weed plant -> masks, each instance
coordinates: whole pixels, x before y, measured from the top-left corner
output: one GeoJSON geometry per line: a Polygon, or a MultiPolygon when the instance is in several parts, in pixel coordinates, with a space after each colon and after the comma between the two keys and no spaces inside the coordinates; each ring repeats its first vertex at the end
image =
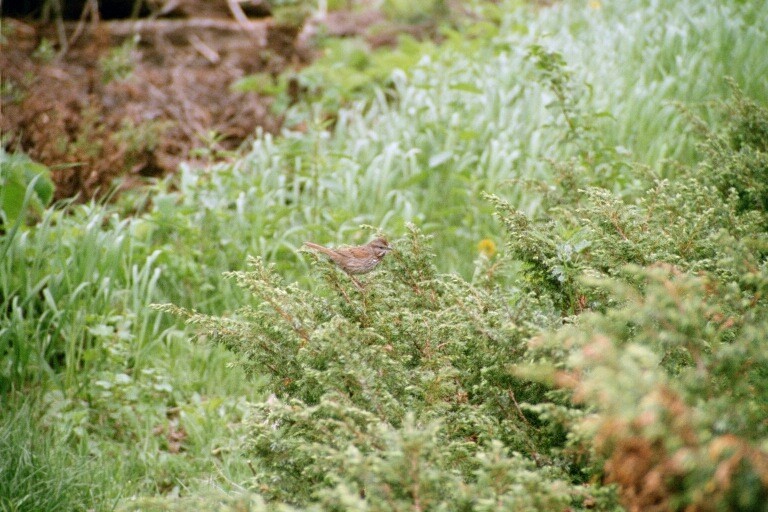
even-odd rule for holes
{"type": "Polygon", "coordinates": [[[53,198],[54,186],[50,178],[50,172],[44,165],[36,163],[23,154],[9,155],[4,149],[0,149],[0,229],[8,231],[14,231],[18,229],[21,221],[30,216],[39,216],[44,208],[50,204],[53,198]]]}

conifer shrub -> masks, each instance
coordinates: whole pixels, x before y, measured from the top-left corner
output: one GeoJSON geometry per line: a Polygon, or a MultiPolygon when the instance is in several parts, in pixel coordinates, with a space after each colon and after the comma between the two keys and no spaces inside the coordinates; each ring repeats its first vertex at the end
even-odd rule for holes
{"type": "Polygon", "coordinates": [[[704,145],[708,158],[702,169],[702,173],[723,195],[736,194],[739,212],[754,210],[768,212],[768,111],[742,94],[732,81],[734,100],[724,108],[727,121],[724,133],[718,134],[706,129],[708,143],[704,145]]]}
{"type": "Polygon", "coordinates": [[[397,250],[357,289],[344,274],[323,260],[315,263],[315,290],[284,282],[274,269],[253,258],[250,271],[227,274],[253,296],[253,302],[226,319],[166,305],[160,309],[186,316],[205,336],[230,348],[271,398],[252,407],[243,451],[253,462],[254,509],[281,504],[299,509],[346,510],[618,510],[620,502],[627,510],[763,510],[768,500],[768,363],[763,341],[768,328],[768,234],[759,177],[763,174],[765,110],[736,94],[730,108],[736,113],[724,132],[706,136],[703,162],[665,179],[637,170],[637,191],[624,197],[598,185],[587,154],[556,167],[580,188],[550,195],[536,217],[516,210],[500,197],[488,196],[507,235],[506,256],[480,257],[473,281],[437,273],[428,239],[413,226],[405,238],[393,241],[397,250]]]}
{"type": "MultiPolygon", "coordinates": [[[[768,387],[764,341],[767,314],[764,306],[755,307],[753,292],[734,283],[721,283],[709,276],[686,273],[673,266],[661,265],[652,268],[626,267],[627,279],[639,284],[610,280],[598,284],[609,287],[621,305],[603,313],[583,314],[577,325],[564,328],[542,343],[570,349],[564,368],[554,373],[553,382],[572,391],[574,402],[588,405],[595,413],[578,421],[573,428],[575,447],[592,451],[595,463],[601,465],[605,483],[617,483],[627,510],[762,510],[768,499],[768,453],[765,448],[768,387]]],[[[768,275],[763,271],[753,276],[764,290],[768,275]]]]}
{"type": "Polygon", "coordinates": [[[631,203],[603,189],[586,188],[577,201],[548,209],[545,222],[528,218],[496,198],[497,210],[510,235],[509,251],[524,263],[524,284],[542,300],[544,296],[573,316],[569,324],[532,338],[528,359],[550,361],[550,365],[519,365],[514,373],[570,391],[570,402],[535,408],[554,417],[551,411],[578,406],[590,414],[569,418],[569,445],[561,452],[608,483],[617,484],[623,505],[629,510],[764,510],[768,499],[768,385],[764,334],[768,331],[768,305],[765,296],[768,284],[766,212],[763,206],[766,148],[763,128],[768,118],[766,111],[737,93],[726,109],[732,115],[724,133],[708,133],[703,145],[705,158],[697,167],[682,170],[671,180],[650,179],[646,192],[631,203]]]}
{"type": "MultiPolygon", "coordinates": [[[[594,499],[587,488],[572,482],[559,458],[550,456],[550,447],[564,444],[565,432],[557,425],[554,430],[521,404],[545,401],[547,386],[513,376],[509,366],[524,359],[528,337],[560,322],[552,307],[517,289],[503,289],[481,278],[474,285],[458,277],[437,274],[427,238],[412,226],[407,237],[394,242],[397,251],[368,279],[362,292],[342,273],[324,261],[317,263],[318,288],[311,292],[285,282],[258,259],[251,259],[251,271],[228,274],[255,297],[255,304],[243,307],[234,318],[211,317],[165,305],[162,309],[185,315],[210,337],[236,351],[248,372],[263,379],[272,398],[253,407],[249,437],[243,449],[254,462],[252,489],[268,500],[303,506],[320,503],[325,510],[397,510],[402,508],[476,510],[508,505],[510,510],[562,510],[594,499]]],[[[490,261],[477,262],[481,270],[490,267],[490,261]]]]}

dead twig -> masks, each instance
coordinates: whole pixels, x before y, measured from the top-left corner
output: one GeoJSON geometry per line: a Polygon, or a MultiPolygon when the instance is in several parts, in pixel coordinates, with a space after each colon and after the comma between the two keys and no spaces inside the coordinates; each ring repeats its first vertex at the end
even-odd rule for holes
{"type": "Polygon", "coordinates": [[[69,38],[68,45],[71,46],[77,41],[82,34],[85,26],[85,20],[90,16],[91,21],[94,28],[100,20],[98,3],[97,0],[87,0],[84,6],[79,20],[71,37],[69,38]]]}
{"type": "Polygon", "coordinates": [[[58,59],[64,56],[68,50],[69,46],[66,36],[66,32],[63,19],[63,13],[60,0],[50,0],[52,8],[53,8],[56,28],[59,41],[61,47],[56,57],[58,59]]]}
{"type": "Polygon", "coordinates": [[[227,0],[227,4],[230,11],[235,19],[241,26],[245,27],[248,25],[249,21],[238,1],[239,0],[227,0]]]}

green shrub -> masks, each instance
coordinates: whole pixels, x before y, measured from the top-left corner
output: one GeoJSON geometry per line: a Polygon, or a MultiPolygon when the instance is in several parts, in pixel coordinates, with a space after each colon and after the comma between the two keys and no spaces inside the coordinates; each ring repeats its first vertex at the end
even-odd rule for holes
{"type": "MultiPolygon", "coordinates": [[[[758,510],[766,497],[765,415],[768,392],[761,335],[768,329],[765,211],[744,207],[737,191],[716,185],[728,172],[713,157],[692,168],[680,168],[675,181],[644,175],[645,191],[627,199],[591,184],[590,159],[580,156],[556,167],[587,187],[548,198],[540,215],[530,216],[491,196],[508,237],[507,257],[483,256],[477,260],[474,283],[438,273],[426,239],[414,228],[360,292],[335,266],[320,263],[323,284],[310,291],[284,283],[272,268],[252,259],[253,271],[228,274],[257,299],[228,319],[169,306],[161,309],[184,315],[207,336],[234,351],[249,374],[261,377],[270,399],[253,407],[246,451],[255,463],[251,490],[273,502],[301,507],[394,509],[404,506],[465,510],[480,508],[486,499],[526,511],[559,507],[611,509],[615,504],[611,488],[584,483],[616,484],[622,503],[630,509],[689,507],[693,510],[758,510]],[[498,285],[517,274],[516,287],[498,285]],[[482,464],[494,458],[493,471],[482,464]]],[[[764,121],[764,111],[737,96],[735,102],[751,122],[726,126],[727,140],[739,140],[738,169],[752,169],[753,155],[763,152],[748,136],[764,121]]],[[[704,143],[715,156],[723,138],[712,136],[704,143]]]]}
{"type": "Polygon", "coordinates": [[[709,158],[701,171],[708,183],[712,183],[723,195],[736,194],[738,213],[754,210],[768,214],[768,110],[744,96],[732,81],[734,92],[734,100],[725,107],[726,128],[724,133],[718,134],[707,131],[708,141],[704,148],[709,158]]]}
{"type": "MultiPolygon", "coordinates": [[[[554,383],[572,390],[575,402],[588,405],[595,413],[576,423],[572,431],[573,453],[592,452],[595,466],[600,466],[606,483],[618,483],[624,505],[629,509],[744,510],[763,510],[768,494],[765,441],[768,435],[764,419],[768,413],[768,378],[764,342],[768,309],[750,288],[684,273],[672,266],[646,269],[627,268],[626,278],[639,284],[610,280],[602,283],[621,304],[602,313],[583,315],[575,327],[566,328],[545,339],[555,347],[569,347],[565,368],[554,374],[554,383]]],[[[768,273],[762,270],[749,277],[763,291],[768,284],[768,273]]]]}
{"type": "Polygon", "coordinates": [[[630,510],[763,510],[768,496],[768,453],[765,448],[768,431],[764,419],[768,413],[768,377],[763,335],[768,329],[768,285],[766,213],[758,200],[743,200],[763,195],[759,178],[765,153],[759,128],[768,121],[768,113],[737,93],[727,110],[739,112],[721,135],[711,134],[705,143],[707,158],[694,168],[683,170],[675,181],[653,180],[645,194],[629,204],[603,189],[586,189],[578,203],[550,209],[547,221],[531,220],[496,198],[499,214],[508,229],[512,254],[526,262],[523,271],[531,291],[560,305],[566,314],[580,313],[568,327],[537,337],[527,358],[551,360],[551,366],[520,365],[515,373],[572,390],[573,402],[593,412],[582,419],[571,419],[570,447],[562,452],[584,462],[591,453],[593,469],[608,483],[618,484],[623,504],[630,510]],[[579,250],[566,251],[568,258],[561,257],[568,245],[579,250]]]}
{"type": "Polygon", "coordinates": [[[503,290],[488,283],[475,286],[459,278],[437,274],[425,237],[413,227],[407,239],[395,242],[398,251],[369,280],[361,293],[343,273],[325,263],[319,264],[323,284],[312,292],[287,284],[259,260],[251,260],[252,271],[229,274],[255,297],[255,305],[243,307],[234,318],[217,318],[166,305],[160,309],[184,315],[207,336],[235,351],[249,374],[267,378],[265,391],[274,396],[253,409],[246,450],[257,468],[251,489],[266,497],[300,506],[318,503],[337,510],[349,506],[393,510],[401,506],[450,507],[469,510],[486,503],[507,503],[521,511],[583,503],[590,491],[568,481],[567,474],[548,454],[550,447],[565,441],[518,404],[543,401],[545,388],[513,377],[508,369],[526,353],[525,339],[545,327],[557,324],[559,320],[530,295],[503,290]]]}

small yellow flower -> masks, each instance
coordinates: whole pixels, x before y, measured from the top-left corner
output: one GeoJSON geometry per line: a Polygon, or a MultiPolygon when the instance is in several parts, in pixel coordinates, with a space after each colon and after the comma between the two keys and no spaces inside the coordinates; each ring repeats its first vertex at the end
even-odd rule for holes
{"type": "Polygon", "coordinates": [[[494,241],[488,238],[485,238],[478,243],[477,248],[479,253],[489,258],[493,257],[497,251],[496,245],[494,241]]]}
{"type": "Polygon", "coordinates": [[[596,10],[597,10],[601,9],[602,5],[601,1],[599,0],[589,0],[588,5],[591,9],[596,10]]]}

